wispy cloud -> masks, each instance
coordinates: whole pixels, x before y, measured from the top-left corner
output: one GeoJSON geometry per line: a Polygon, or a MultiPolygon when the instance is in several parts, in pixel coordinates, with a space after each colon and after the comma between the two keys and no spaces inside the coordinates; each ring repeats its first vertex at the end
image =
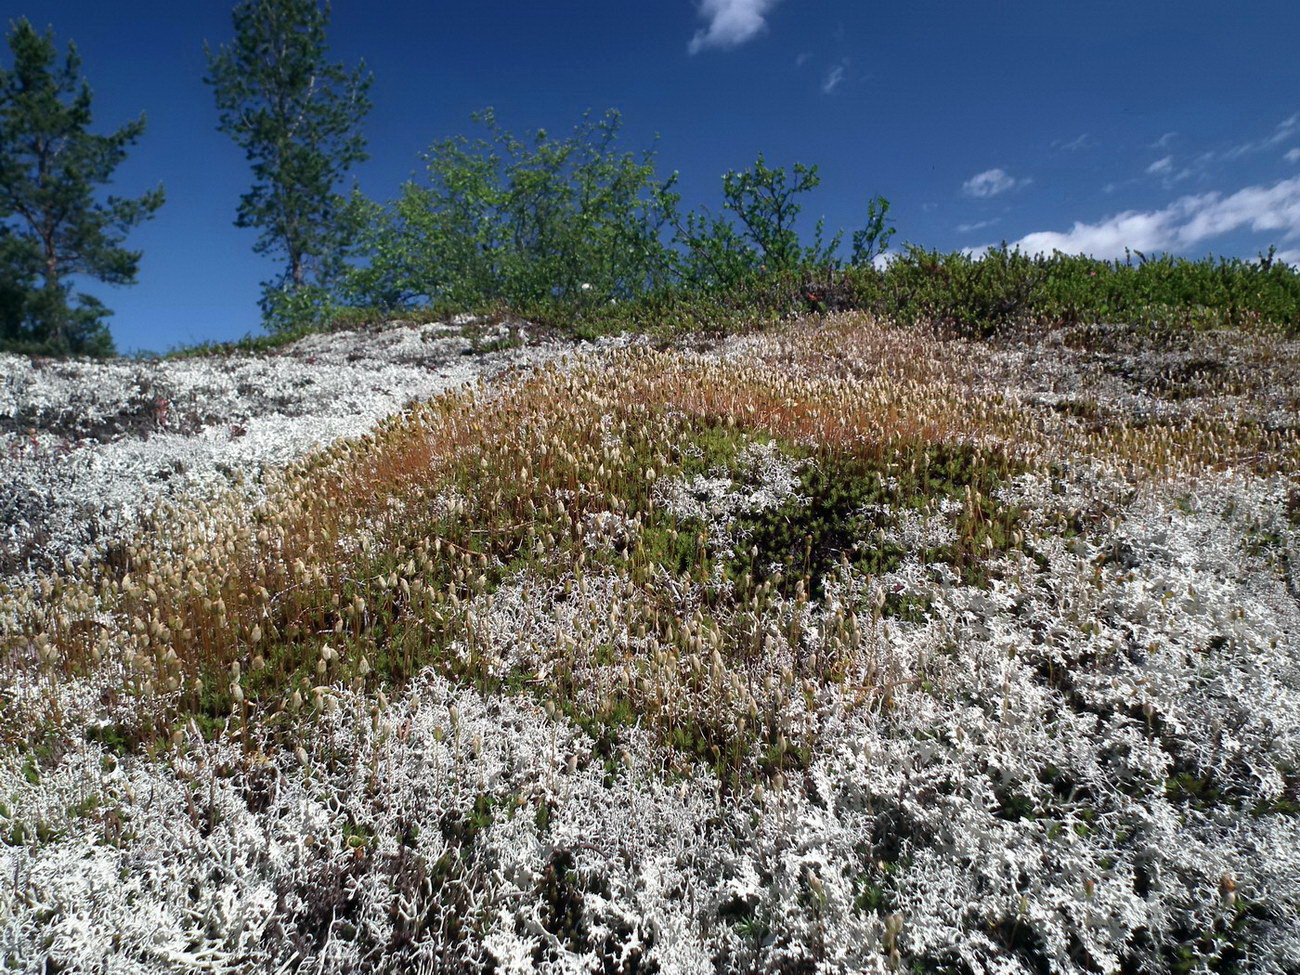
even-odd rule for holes
{"type": "Polygon", "coordinates": [[[977,222],[960,224],[955,228],[958,233],[966,233],[992,226],[998,223],[1000,218],[996,218],[977,222]]]}
{"type": "Polygon", "coordinates": [[[823,93],[830,94],[846,80],[848,64],[847,60],[842,60],[829,68],[824,77],[821,87],[823,93]]]}
{"type": "MultiPolygon", "coordinates": [[[[1276,149],[1284,143],[1300,137],[1300,111],[1278,122],[1269,133],[1259,138],[1246,140],[1231,145],[1184,154],[1184,160],[1177,169],[1173,165],[1173,156],[1167,156],[1151,164],[1146,170],[1148,174],[1161,176],[1167,189],[1178,182],[1194,177],[1205,179],[1212,170],[1245,157],[1276,149]]],[[[1147,147],[1154,149],[1165,149],[1181,135],[1176,132],[1166,132],[1147,147]]],[[[1292,162],[1300,160],[1300,153],[1292,154],[1293,150],[1284,154],[1284,158],[1292,162]]]]}
{"type": "Polygon", "coordinates": [[[1027,253],[1049,253],[1054,250],[1110,258],[1121,256],[1126,248],[1143,251],[1181,251],[1198,246],[1208,239],[1245,228],[1258,233],[1274,231],[1284,240],[1300,239],[1300,176],[1268,186],[1250,186],[1226,196],[1216,192],[1181,197],[1162,209],[1147,211],[1125,211],[1093,224],[1076,222],[1068,232],[1046,231],[1028,234],[1012,245],[1027,253]]]}
{"type": "Polygon", "coordinates": [[[1145,172],[1149,175],[1160,177],[1162,185],[1167,189],[1171,189],[1174,185],[1195,175],[1195,171],[1191,166],[1174,167],[1174,155],[1167,155],[1147,166],[1145,172]]]}
{"type": "Polygon", "coordinates": [[[1072,139],[1066,140],[1056,140],[1051,143],[1051,148],[1067,151],[1078,151],[1096,146],[1096,141],[1091,138],[1090,134],[1085,132],[1072,139]]]}
{"type": "Polygon", "coordinates": [[[1284,155],[1284,159],[1289,162],[1295,163],[1300,161],[1300,147],[1289,149],[1284,155]]]}
{"type": "Polygon", "coordinates": [[[1032,181],[1028,178],[1018,179],[1009,176],[1002,168],[995,168],[974,175],[963,184],[962,191],[968,196],[984,198],[998,195],[1027,184],[1032,181]]]}
{"type": "Polygon", "coordinates": [[[707,21],[707,25],[696,32],[689,44],[688,49],[691,55],[710,48],[728,49],[744,44],[760,34],[767,26],[766,17],[780,0],[701,0],[698,14],[707,21]]]}
{"type": "Polygon", "coordinates": [[[1271,148],[1300,134],[1300,113],[1296,113],[1279,123],[1271,134],[1262,139],[1244,142],[1230,148],[1223,153],[1223,159],[1233,159],[1262,151],[1271,148]]]}

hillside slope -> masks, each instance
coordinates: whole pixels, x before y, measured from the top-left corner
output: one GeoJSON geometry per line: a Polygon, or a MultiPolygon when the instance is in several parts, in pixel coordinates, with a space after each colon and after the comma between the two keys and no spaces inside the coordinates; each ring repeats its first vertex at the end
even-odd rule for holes
{"type": "Polygon", "coordinates": [[[533,352],[541,366],[446,392],[252,478],[258,487],[171,494],[122,544],[12,585],[0,608],[0,958],[17,971],[888,972],[1296,972],[1300,963],[1300,346],[1263,331],[1155,332],[1113,326],[971,342],[842,314],[694,346],[533,352]]]}
{"type": "Polygon", "coordinates": [[[120,536],[165,498],[209,496],[240,480],[253,482],[264,465],[281,465],[340,438],[361,435],[383,417],[457,386],[576,351],[573,343],[539,340],[524,323],[483,323],[465,315],[457,321],[309,335],[269,354],[206,355],[154,360],[52,360],[0,354],[0,499],[0,573],[58,565],[93,541],[120,536]]]}

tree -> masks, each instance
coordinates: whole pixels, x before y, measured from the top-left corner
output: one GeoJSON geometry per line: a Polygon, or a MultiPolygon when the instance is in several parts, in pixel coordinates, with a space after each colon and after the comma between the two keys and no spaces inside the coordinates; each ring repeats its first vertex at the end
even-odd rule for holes
{"type": "Polygon", "coordinates": [[[670,186],[655,179],[652,151],[633,153],[619,149],[620,115],[612,110],[597,118],[587,113],[566,138],[537,131],[527,143],[500,127],[491,109],[473,116],[487,131],[487,139],[452,138],[433,144],[425,155],[428,180],[404,184],[400,198],[382,207],[356,195],[352,205],[359,231],[358,252],[367,262],[349,271],[345,291],[363,303],[397,307],[430,301],[469,307],[496,299],[525,304],[555,300],[593,303],[632,297],[669,283],[674,257],[659,237],[675,201],[670,186]]]}
{"type": "Polygon", "coordinates": [[[677,222],[674,241],[683,247],[687,255],[685,278],[692,284],[731,284],[759,270],[780,271],[833,264],[842,235],[824,241],[824,222],[820,219],[815,226],[811,246],[804,247],[795,226],[803,207],[799,197],[821,185],[817,167],[795,162],[792,172],[767,166],[761,153],[752,167],[742,171],[729,171],[723,175],[723,207],[739,220],[738,226],[725,216],[691,212],[677,222]]]}
{"type": "Polygon", "coordinates": [[[163,202],[162,186],[133,200],[112,196],[97,202],[96,187],[109,183],[117,166],[145,129],[144,115],[109,135],[90,134],[92,94],[87,82],[79,77],[80,60],[72,43],[60,67],[51,30],[40,35],[25,18],[11,23],[7,41],[14,60],[12,69],[0,68],[0,348],[26,352],[110,354],[113,344],[103,320],[112,313],[97,299],[80,293],[71,307],[71,275],[82,275],[113,285],[134,284],[141,254],[121,247],[129,228],[151,216],[163,202]]]}
{"type": "Polygon", "coordinates": [[[752,168],[739,172],[730,171],[723,175],[724,206],[740,219],[746,235],[760,248],[764,264],[773,269],[791,269],[805,262],[818,263],[825,257],[820,244],[822,224],[818,223],[814,248],[806,250],[801,245],[794,223],[802,208],[796,197],[815,189],[820,183],[818,167],[794,163],[792,181],[785,170],[767,167],[761,153],[752,168]]]}
{"type": "Polygon", "coordinates": [[[890,204],[884,197],[876,196],[869,200],[866,225],[852,234],[852,250],[851,263],[856,266],[864,266],[872,263],[888,249],[890,239],[894,236],[895,230],[888,216],[890,204]]]}
{"type": "Polygon", "coordinates": [[[327,64],[325,35],[331,9],[312,0],[244,0],[233,9],[234,42],[215,53],[208,49],[209,76],[204,80],[213,87],[220,115],[219,130],[231,136],[251,162],[255,184],[240,200],[235,225],[262,229],[254,251],[283,257],[287,263],[280,277],[263,284],[262,309],[272,327],[291,327],[305,306],[323,295],[344,266],[348,237],[343,213],[345,202],[335,188],[351,165],[368,158],[359,125],[370,106],[367,95],[371,80],[363,63],[349,73],[342,64],[327,64]]]}

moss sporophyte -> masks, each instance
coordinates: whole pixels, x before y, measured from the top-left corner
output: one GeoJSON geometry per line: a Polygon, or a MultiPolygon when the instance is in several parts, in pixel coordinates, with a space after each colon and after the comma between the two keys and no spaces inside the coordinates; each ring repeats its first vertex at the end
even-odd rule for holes
{"type": "MultiPolygon", "coordinates": [[[[643,971],[688,959],[719,971],[789,970],[809,960],[844,971],[1014,966],[1032,970],[1228,968],[1248,957],[1287,972],[1300,948],[1295,765],[1300,701],[1293,676],[1297,442],[1286,395],[1242,369],[1197,367],[1194,395],[1171,395],[1119,371],[1117,352],[1053,340],[1022,349],[854,316],[829,316],[692,347],[594,349],[409,404],[391,387],[404,408],[369,426],[351,416],[336,429],[357,434],[249,471],[242,483],[164,500],[96,548],[51,525],[69,559],[23,565],[0,597],[0,876],[0,940],[20,956],[85,966],[155,945],[158,970],[198,959],[215,968],[548,967],[577,956],[643,971]],[[1218,409],[1229,383],[1237,410],[1218,409]]],[[[1263,356],[1257,336],[1188,338],[1187,357],[1263,356]]],[[[248,435],[222,444],[267,443],[254,418],[248,435]]]]}

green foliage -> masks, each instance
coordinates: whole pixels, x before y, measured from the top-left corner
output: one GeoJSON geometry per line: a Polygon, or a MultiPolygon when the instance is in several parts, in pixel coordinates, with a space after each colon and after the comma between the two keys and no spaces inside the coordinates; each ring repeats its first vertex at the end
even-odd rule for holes
{"type": "Polygon", "coordinates": [[[910,323],[932,323],[960,334],[986,336],[1010,327],[1122,323],[1136,327],[1250,326],[1265,323],[1293,329],[1300,327],[1300,272],[1273,257],[1272,250],[1255,261],[1211,257],[1195,261],[1172,256],[1105,261],[1057,252],[1051,255],[1028,255],[1003,245],[980,256],[932,251],[912,245],[885,270],[855,267],[826,285],[828,300],[833,308],[860,308],[910,323]]]}
{"type": "Polygon", "coordinates": [[[853,233],[851,263],[855,266],[871,265],[875,258],[883,254],[888,248],[889,242],[896,232],[887,216],[890,208],[890,202],[879,195],[868,202],[867,220],[865,227],[853,233]]]}
{"type": "Polygon", "coordinates": [[[786,270],[802,265],[819,265],[831,262],[840,239],[838,234],[827,244],[822,243],[823,221],[818,222],[811,247],[802,246],[794,224],[803,207],[797,198],[821,185],[817,167],[795,162],[792,177],[785,170],[767,167],[761,153],[752,168],[739,172],[730,171],[723,176],[724,206],[740,220],[745,236],[758,249],[764,265],[773,269],[786,270]]]}
{"type": "MultiPolygon", "coordinates": [[[[433,306],[397,303],[426,321],[467,310],[493,318],[504,314],[586,338],[625,332],[645,332],[663,337],[680,332],[723,334],[753,328],[811,312],[858,310],[912,324],[932,325],[957,334],[986,337],[1019,329],[1076,326],[1082,339],[1101,341],[1107,334],[1091,332],[1091,326],[1124,325],[1126,331],[1111,337],[1115,341],[1190,328],[1237,327],[1278,327],[1293,334],[1300,328],[1300,273],[1282,262],[1164,258],[1145,262],[1109,262],[1062,254],[1031,257],[999,249],[983,262],[963,254],[944,254],[911,247],[886,267],[863,266],[800,268],[784,271],[741,271],[731,283],[689,283],[684,277],[672,285],[614,302],[548,296],[535,300],[443,299],[433,306]]],[[[326,328],[393,317],[394,302],[365,308],[330,308],[326,328]]]]}
{"type": "Polygon", "coordinates": [[[43,317],[37,313],[37,305],[45,295],[40,286],[41,262],[39,248],[33,240],[18,234],[9,225],[0,223],[0,350],[37,353],[43,346],[49,329],[43,317]]]}
{"type": "Polygon", "coordinates": [[[332,325],[340,316],[342,310],[336,302],[330,289],[319,283],[307,283],[297,287],[287,281],[278,285],[264,282],[261,304],[265,321],[276,335],[298,334],[306,330],[322,330],[332,325]]]}
{"type": "Polygon", "coordinates": [[[130,227],[152,216],[164,200],[161,187],[133,200],[112,196],[97,202],[96,188],[111,181],[113,172],[144,131],[144,116],[109,135],[91,134],[91,90],[80,73],[80,60],[73,44],[59,65],[52,31],[40,35],[25,18],[12,24],[7,39],[14,60],[11,68],[0,68],[0,349],[41,354],[111,354],[113,344],[103,320],[111,313],[99,300],[81,293],[73,298],[68,277],[79,274],[113,285],[134,284],[140,254],[120,247],[130,227]]]}
{"type": "Polygon", "coordinates": [[[655,181],[652,152],[637,155],[617,149],[620,118],[615,111],[596,119],[586,115],[567,138],[557,139],[540,130],[528,144],[502,129],[490,110],[474,117],[486,129],[487,137],[471,141],[460,136],[434,144],[425,155],[426,181],[406,183],[398,199],[382,206],[355,194],[350,209],[360,237],[359,254],[368,262],[349,273],[345,290],[353,300],[394,309],[424,302],[452,303],[467,307],[502,299],[516,304],[558,301],[578,306],[625,299],[660,288],[669,281],[672,260],[659,235],[674,200],[669,183],[655,181]]]}
{"type": "MultiPolygon", "coordinates": [[[[838,267],[839,233],[826,241],[820,221],[806,246],[795,229],[805,195],[821,183],[816,167],[796,163],[791,170],[769,167],[760,154],[752,168],[723,175],[723,216],[701,211],[681,214],[675,174],[662,182],[655,176],[653,152],[629,153],[617,148],[621,117],[612,111],[597,119],[586,115],[567,138],[557,140],[541,130],[527,144],[501,128],[490,109],[474,117],[486,130],[486,139],[453,138],[434,144],[425,155],[426,179],[407,183],[396,200],[380,205],[355,192],[347,210],[359,244],[342,293],[350,301],[385,308],[410,308],[429,303],[473,310],[501,300],[531,318],[586,333],[612,330],[630,321],[620,307],[632,302],[638,322],[658,316],[684,325],[716,320],[719,309],[707,307],[711,297],[751,313],[758,307],[745,291],[773,289],[767,279],[778,278],[783,301],[796,311],[806,300],[799,282],[810,269],[838,267]]],[[[854,235],[856,258],[867,261],[885,249],[894,230],[886,225],[887,201],[876,197],[869,206],[868,226],[854,235]]]]}
{"type": "Polygon", "coordinates": [[[351,72],[327,61],[325,33],[331,9],[312,0],[243,0],[233,11],[235,40],[215,53],[208,51],[209,77],[220,113],[219,128],[244,149],[253,169],[254,185],[241,199],[235,225],[261,229],[254,251],[282,257],[286,263],[280,278],[263,284],[262,309],[271,329],[292,328],[320,318],[329,308],[322,295],[342,270],[347,251],[349,223],[343,218],[345,202],[335,188],[352,165],[367,158],[360,124],[370,105],[367,95],[371,80],[363,64],[351,72]]]}
{"type": "Polygon", "coordinates": [[[960,253],[942,254],[909,245],[903,258],[895,262],[884,277],[885,290],[884,301],[889,311],[905,321],[930,321],[965,332],[987,333],[1014,320],[1028,309],[1030,300],[1047,276],[1043,261],[1002,248],[978,257],[960,253]]]}
{"type": "Polygon", "coordinates": [[[723,175],[723,208],[739,221],[738,225],[729,218],[694,212],[676,220],[673,240],[684,252],[683,280],[692,285],[733,285],[758,271],[786,272],[803,267],[813,267],[834,264],[842,235],[823,241],[824,224],[818,221],[811,245],[803,246],[795,226],[802,209],[801,196],[821,185],[817,167],[795,162],[792,172],[767,166],[761,153],[752,167],[742,171],[729,171],[723,175]]]}
{"type": "Polygon", "coordinates": [[[800,314],[856,310],[963,335],[990,336],[1019,328],[1123,324],[1135,330],[1228,326],[1300,326],[1300,273],[1268,253],[1253,261],[1134,256],[1122,262],[1063,254],[1029,255],[1002,245],[983,254],[941,253],[910,244],[893,262],[875,266],[896,235],[886,198],[869,199],[864,226],[853,233],[849,260],[841,260],[841,233],[826,239],[820,221],[807,241],[796,230],[806,195],[821,183],[816,167],[797,163],[789,170],[768,166],[761,154],[751,168],[723,175],[723,212],[681,212],[675,177],[657,182],[649,152],[638,158],[616,152],[617,115],[583,122],[562,142],[540,134],[527,146],[501,130],[490,112],[478,117],[489,130],[486,140],[450,139],[436,145],[428,153],[428,181],[408,184],[398,200],[382,206],[355,195],[348,213],[364,245],[348,275],[347,298],[372,307],[409,309],[430,302],[445,310],[502,311],[586,337],[620,331],[729,331],[800,314]]]}
{"type": "MultiPolygon", "coordinates": [[[[1007,455],[974,447],[919,443],[898,451],[911,462],[883,464],[877,459],[825,451],[807,454],[799,486],[791,500],[777,507],[738,518],[735,531],[743,540],[728,560],[728,573],[735,579],[763,577],[765,567],[775,563],[784,567],[786,582],[803,580],[810,595],[822,596],[825,579],[846,563],[869,575],[882,575],[897,568],[908,551],[897,541],[883,537],[903,511],[923,511],[927,504],[942,498],[965,502],[959,513],[950,519],[954,540],[916,552],[925,563],[946,562],[972,585],[988,582],[984,564],[990,552],[1006,552],[1019,525],[1020,511],[997,504],[993,493],[1015,469],[1007,455]]],[[[892,600],[885,611],[903,616],[910,607],[892,600]]]]}

